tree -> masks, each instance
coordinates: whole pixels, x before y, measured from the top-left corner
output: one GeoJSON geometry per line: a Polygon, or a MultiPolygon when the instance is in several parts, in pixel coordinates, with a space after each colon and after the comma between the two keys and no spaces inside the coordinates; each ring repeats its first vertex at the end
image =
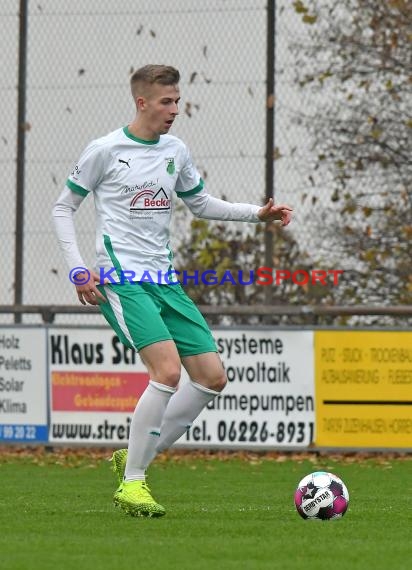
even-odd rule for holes
{"type": "MultiPolygon", "coordinates": [[[[322,211],[323,222],[319,226],[319,236],[328,249],[322,252],[329,259],[346,261],[346,279],[342,279],[342,287],[334,289],[335,303],[412,303],[411,239],[412,235],[411,183],[412,179],[411,143],[412,139],[412,3],[407,0],[299,0],[294,2],[294,9],[307,25],[310,42],[290,45],[296,55],[296,80],[302,89],[309,90],[313,104],[308,112],[299,114],[297,118],[310,132],[313,143],[308,172],[317,187],[327,186],[330,190],[328,207],[322,211]]],[[[311,200],[319,208],[316,193],[311,200]]]]}
{"type": "MultiPolygon", "coordinates": [[[[182,273],[179,278],[189,296],[198,304],[209,305],[248,305],[265,304],[265,287],[272,287],[273,310],[271,322],[301,323],[302,319],[298,317],[294,319],[276,316],[276,305],[303,305],[318,304],[332,301],[333,278],[329,276],[324,285],[318,282],[312,284],[311,279],[305,285],[298,285],[291,279],[279,279],[276,285],[276,269],[288,270],[292,275],[297,269],[308,274],[315,268],[315,264],[308,254],[301,250],[291,231],[284,229],[277,224],[270,224],[274,241],[273,284],[264,285],[269,272],[262,273],[262,280],[255,271],[264,265],[263,224],[232,224],[193,219],[176,252],[175,268],[182,273]]],[[[219,316],[211,320],[222,324],[246,322],[253,324],[260,322],[261,318],[219,316]]],[[[296,277],[296,281],[302,281],[305,274],[301,273],[296,277]]]]}

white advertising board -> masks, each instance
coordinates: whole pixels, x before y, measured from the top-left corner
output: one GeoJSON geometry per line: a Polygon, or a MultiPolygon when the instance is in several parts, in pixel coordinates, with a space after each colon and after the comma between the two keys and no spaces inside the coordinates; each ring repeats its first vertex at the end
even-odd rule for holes
{"type": "Polygon", "coordinates": [[[26,443],[46,442],[48,437],[47,420],[47,380],[46,331],[42,328],[1,327],[0,332],[0,441],[7,443],[17,442],[26,443]]]}
{"type": "Polygon", "coordinates": [[[192,427],[178,442],[178,446],[220,447],[225,448],[255,448],[306,447],[313,441],[315,409],[314,402],[313,331],[296,331],[244,330],[240,329],[228,331],[218,330],[212,331],[227,374],[228,383],[224,391],[211,402],[198,418],[192,427]]]}
{"type": "MultiPolygon", "coordinates": [[[[177,443],[180,447],[267,448],[308,446],[313,440],[314,426],[313,331],[263,331],[238,329],[229,331],[212,330],[227,373],[228,385],[201,414],[192,427],[177,443]]],[[[53,328],[49,328],[50,410],[50,442],[66,443],[127,444],[133,410],[149,379],[146,369],[135,352],[125,348],[109,329],[97,328],[53,328]]],[[[187,373],[183,372],[182,382],[188,381],[187,373]]]]}

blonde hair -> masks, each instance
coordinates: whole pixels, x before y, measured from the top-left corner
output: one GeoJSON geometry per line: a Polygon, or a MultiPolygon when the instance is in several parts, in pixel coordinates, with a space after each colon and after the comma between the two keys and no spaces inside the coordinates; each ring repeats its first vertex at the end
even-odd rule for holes
{"type": "Polygon", "coordinates": [[[143,67],[135,71],[130,78],[130,83],[132,95],[134,99],[138,96],[146,93],[147,87],[157,83],[163,85],[175,85],[179,83],[180,78],[180,74],[178,70],[171,66],[151,64],[143,67]]]}

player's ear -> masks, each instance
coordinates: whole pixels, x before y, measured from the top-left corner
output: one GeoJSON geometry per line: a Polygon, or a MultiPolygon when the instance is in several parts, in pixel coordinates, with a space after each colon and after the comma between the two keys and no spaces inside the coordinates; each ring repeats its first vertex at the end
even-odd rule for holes
{"type": "Polygon", "coordinates": [[[140,96],[137,96],[135,102],[136,100],[136,106],[138,111],[140,110],[144,110],[146,107],[146,100],[144,97],[140,96]]]}

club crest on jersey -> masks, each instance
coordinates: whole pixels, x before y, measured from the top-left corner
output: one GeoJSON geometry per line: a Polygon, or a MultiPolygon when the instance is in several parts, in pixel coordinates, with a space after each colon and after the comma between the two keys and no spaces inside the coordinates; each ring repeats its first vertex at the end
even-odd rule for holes
{"type": "Polygon", "coordinates": [[[158,190],[144,189],[136,194],[130,202],[130,213],[139,216],[144,215],[144,213],[153,212],[165,213],[171,209],[171,200],[167,195],[164,189],[162,187],[158,190]]]}
{"type": "Polygon", "coordinates": [[[175,168],[174,157],[170,157],[172,158],[166,158],[166,162],[167,162],[166,166],[166,170],[170,176],[175,174],[175,168]]]}

